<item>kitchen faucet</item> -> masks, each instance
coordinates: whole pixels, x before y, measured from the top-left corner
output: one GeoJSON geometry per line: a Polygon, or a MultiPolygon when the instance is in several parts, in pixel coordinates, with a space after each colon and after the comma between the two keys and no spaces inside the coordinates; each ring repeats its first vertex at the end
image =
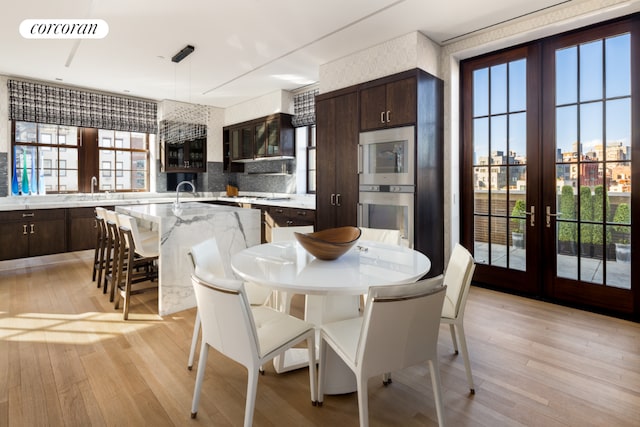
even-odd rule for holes
{"type": "Polygon", "coordinates": [[[96,175],[91,178],[91,198],[95,197],[94,196],[94,188],[97,187],[98,183],[96,175]]]}
{"type": "Polygon", "coordinates": [[[180,203],[179,199],[180,189],[183,185],[184,184],[188,184],[190,187],[191,185],[192,193],[195,194],[195,188],[192,182],[188,181],[184,180],[186,181],[182,181],[177,185],[176,190],[176,200],[174,203],[174,208],[179,209],[180,207],[180,203]]]}

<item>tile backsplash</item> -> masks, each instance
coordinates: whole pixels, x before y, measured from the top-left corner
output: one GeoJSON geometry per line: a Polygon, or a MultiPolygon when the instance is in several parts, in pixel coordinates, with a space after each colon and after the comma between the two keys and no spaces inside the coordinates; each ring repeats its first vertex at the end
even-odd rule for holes
{"type": "MultiPolygon", "coordinates": [[[[8,154],[0,152],[0,176],[6,177],[10,177],[9,172],[8,154]]],[[[4,180],[0,180],[0,197],[5,197],[9,195],[9,189],[8,184],[6,179],[4,180]]]]}
{"type": "Polygon", "coordinates": [[[207,173],[190,174],[158,173],[156,180],[156,192],[172,191],[176,183],[184,179],[194,180],[198,192],[221,192],[226,191],[226,184],[236,185],[240,191],[251,192],[286,193],[292,194],[296,193],[295,158],[286,160],[277,160],[261,161],[245,163],[245,173],[223,173],[223,162],[207,162],[207,173]]]}
{"type": "MultiPolygon", "coordinates": [[[[245,173],[224,174],[229,183],[236,185],[240,191],[262,192],[283,193],[296,193],[296,177],[295,172],[296,168],[295,159],[289,159],[285,160],[274,160],[250,162],[245,163],[245,173]]],[[[218,191],[214,189],[209,191],[218,191]]]]}

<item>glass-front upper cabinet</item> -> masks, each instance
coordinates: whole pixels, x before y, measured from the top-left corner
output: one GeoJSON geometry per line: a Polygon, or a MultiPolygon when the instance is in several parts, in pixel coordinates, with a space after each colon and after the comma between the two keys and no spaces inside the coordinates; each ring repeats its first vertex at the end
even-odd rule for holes
{"type": "Polygon", "coordinates": [[[206,138],[195,138],[197,139],[170,144],[165,144],[165,172],[206,172],[206,138]]]}
{"type": "Polygon", "coordinates": [[[295,157],[294,144],[294,130],[291,122],[292,116],[288,114],[279,113],[272,115],[225,127],[223,131],[224,141],[224,155],[229,162],[242,161],[281,156],[295,157]]]}

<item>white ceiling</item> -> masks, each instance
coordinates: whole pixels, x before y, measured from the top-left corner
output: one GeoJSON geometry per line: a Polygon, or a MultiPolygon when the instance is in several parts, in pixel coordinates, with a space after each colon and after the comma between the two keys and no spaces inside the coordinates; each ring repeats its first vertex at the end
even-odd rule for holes
{"type": "Polygon", "coordinates": [[[8,5],[3,5],[0,20],[0,74],[54,82],[159,100],[168,99],[225,107],[281,89],[292,90],[317,81],[320,65],[405,34],[418,30],[437,43],[444,44],[470,33],[553,6],[564,4],[565,0],[246,0],[14,0],[8,5]],[[110,25],[108,37],[98,40],[38,40],[21,38],[18,29],[23,19],[56,19],[86,18],[102,19],[110,25]],[[195,46],[195,52],[178,64],[171,62],[171,57],[188,44],[195,46]]]}

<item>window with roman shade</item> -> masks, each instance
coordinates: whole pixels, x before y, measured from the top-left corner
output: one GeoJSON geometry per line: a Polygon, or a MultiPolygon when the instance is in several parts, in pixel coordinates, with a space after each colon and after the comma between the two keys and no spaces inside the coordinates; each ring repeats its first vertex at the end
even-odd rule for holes
{"type": "Polygon", "coordinates": [[[292,123],[294,127],[310,126],[315,124],[315,98],[319,92],[318,88],[313,90],[304,92],[294,96],[294,116],[292,119],[292,123]]]}
{"type": "Polygon", "coordinates": [[[11,151],[13,171],[11,190],[12,195],[79,192],[92,191],[92,176],[98,179],[97,191],[149,191],[149,144],[157,132],[157,102],[10,79],[8,83],[9,95],[9,117],[12,122],[12,146],[11,151]]]}
{"type": "Polygon", "coordinates": [[[157,106],[156,102],[53,86],[38,83],[15,80],[8,80],[9,94],[9,116],[10,120],[82,127],[157,134],[157,106]]]}

